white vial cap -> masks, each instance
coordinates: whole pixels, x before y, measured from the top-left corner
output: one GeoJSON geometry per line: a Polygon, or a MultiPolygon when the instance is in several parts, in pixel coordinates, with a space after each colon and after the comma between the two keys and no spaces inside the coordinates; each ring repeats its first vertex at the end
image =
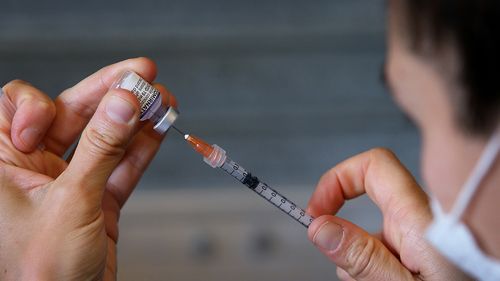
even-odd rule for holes
{"type": "Polygon", "coordinates": [[[178,118],[179,114],[173,107],[169,107],[165,114],[158,121],[153,128],[157,132],[162,135],[166,133],[171,126],[173,125],[177,118],[178,118]]]}

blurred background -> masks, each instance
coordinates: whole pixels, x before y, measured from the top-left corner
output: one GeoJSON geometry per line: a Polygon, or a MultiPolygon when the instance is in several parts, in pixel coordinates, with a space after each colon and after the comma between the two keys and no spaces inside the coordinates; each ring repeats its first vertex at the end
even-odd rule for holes
{"type": "MultiPolygon", "coordinates": [[[[159,71],[157,81],[167,85],[179,100],[181,113],[178,126],[226,149],[234,159],[289,198],[304,207],[322,173],[344,159],[376,146],[390,147],[418,177],[418,139],[415,131],[398,110],[380,81],[385,49],[384,0],[257,0],[249,1],[217,0],[69,1],[3,0],[0,21],[0,84],[19,78],[30,82],[53,97],[103,66],[131,57],[146,56],[156,61],[159,71]]],[[[306,230],[226,175],[205,165],[174,131],[167,140],[122,213],[119,249],[119,280],[335,280],[335,267],[312,247],[306,236],[306,230]]],[[[381,220],[380,215],[367,198],[363,197],[347,203],[340,214],[371,231],[378,231],[381,220]]]]}

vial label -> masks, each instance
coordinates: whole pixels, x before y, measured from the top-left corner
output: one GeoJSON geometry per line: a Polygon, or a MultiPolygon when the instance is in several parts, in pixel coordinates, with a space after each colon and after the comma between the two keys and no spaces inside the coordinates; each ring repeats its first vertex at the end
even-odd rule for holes
{"type": "Polygon", "coordinates": [[[141,106],[141,113],[140,117],[141,121],[145,115],[154,103],[160,96],[160,92],[155,88],[134,72],[128,72],[123,77],[119,87],[123,89],[131,91],[138,99],[141,106]]]}

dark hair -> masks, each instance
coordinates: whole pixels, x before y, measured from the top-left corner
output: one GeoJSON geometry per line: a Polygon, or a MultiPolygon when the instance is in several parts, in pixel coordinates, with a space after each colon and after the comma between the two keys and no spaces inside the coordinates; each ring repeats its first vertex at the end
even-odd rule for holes
{"type": "Polygon", "coordinates": [[[443,51],[446,44],[452,43],[459,57],[461,69],[458,79],[465,90],[460,98],[457,113],[458,121],[466,133],[485,135],[491,134],[498,124],[500,115],[500,0],[398,0],[403,1],[404,13],[407,17],[407,25],[411,42],[418,53],[422,40],[429,40],[434,49],[443,51]]]}

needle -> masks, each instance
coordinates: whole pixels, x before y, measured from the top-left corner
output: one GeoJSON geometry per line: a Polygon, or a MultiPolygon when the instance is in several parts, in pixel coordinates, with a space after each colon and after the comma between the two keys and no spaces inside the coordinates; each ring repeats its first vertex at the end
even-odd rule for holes
{"type": "Polygon", "coordinates": [[[187,135],[175,126],[172,126],[172,128],[173,128],[180,134],[184,136],[187,135]]]}

